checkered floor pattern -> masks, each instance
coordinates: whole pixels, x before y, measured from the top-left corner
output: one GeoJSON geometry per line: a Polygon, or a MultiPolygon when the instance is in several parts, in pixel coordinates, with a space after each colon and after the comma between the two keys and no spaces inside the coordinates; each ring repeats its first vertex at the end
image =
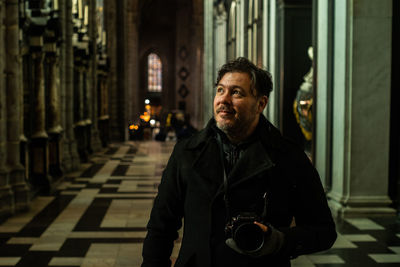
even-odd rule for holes
{"type": "MultiPolygon", "coordinates": [[[[82,170],[68,175],[58,187],[56,194],[49,196],[39,196],[34,199],[29,212],[16,215],[0,223],[0,266],[40,267],[45,266],[59,266],[70,267],[74,266],[95,267],[111,266],[118,267],[127,266],[140,267],[142,243],[146,233],[145,227],[161,175],[174,145],[174,142],[149,142],[131,142],[116,144],[104,151],[93,156],[90,164],[84,164],[82,170]]],[[[292,266],[310,267],[315,266],[327,267],[342,266],[400,266],[400,221],[394,217],[387,218],[367,218],[349,219],[337,221],[338,238],[333,248],[326,252],[300,257],[292,261],[292,266]]],[[[176,257],[179,247],[178,242],[171,257],[176,257]]]]}

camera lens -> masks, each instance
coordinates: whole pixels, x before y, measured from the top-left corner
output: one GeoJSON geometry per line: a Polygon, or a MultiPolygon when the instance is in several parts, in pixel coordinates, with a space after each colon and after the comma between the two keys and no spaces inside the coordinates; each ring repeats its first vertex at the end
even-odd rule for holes
{"type": "Polygon", "coordinates": [[[236,243],[237,246],[244,251],[255,251],[261,248],[264,242],[264,233],[261,228],[257,225],[253,223],[245,223],[240,225],[239,225],[236,230],[233,234],[233,238],[236,243]]]}

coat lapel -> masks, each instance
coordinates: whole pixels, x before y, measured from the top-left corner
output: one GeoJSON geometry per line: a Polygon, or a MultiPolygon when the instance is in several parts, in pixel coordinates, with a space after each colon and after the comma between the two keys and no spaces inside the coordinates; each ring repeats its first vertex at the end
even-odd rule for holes
{"type": "Polygon", "coordinates": [[[223,181],[223,173],[222,162],[218,145],[214,138],[210,138],[210,140],[204,143],[205,145],[199,154],[192,167],[193,171],[197,173],[204,181],[207,188],[207,192],[213,197],[223,181]]]}
{"type": "Polygon", "coordinates": [[[228,177],[228,180],[231,186],[234,187],[255,176],[260,173],[265,171],[271,168],[275,165],[268,154],[261,142],[258,141],[251,144],[246,150],[233,169],[228,177]]]}

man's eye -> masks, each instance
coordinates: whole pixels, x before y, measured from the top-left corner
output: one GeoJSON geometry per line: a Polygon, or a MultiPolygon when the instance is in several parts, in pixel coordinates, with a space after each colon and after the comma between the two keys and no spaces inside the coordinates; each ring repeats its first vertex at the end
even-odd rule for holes
{"type": "Polygon", "coordinates": [[[223,88],[220,87],[216,89],[217,94],[218,93],[222,93],[223,92],[223,88]]]}
{"type": "Polygon", "coordinates": [[[235,90],[231,93],[234,95],[241,96],[242,95],[240,91],[239,90],[235,90]]]}

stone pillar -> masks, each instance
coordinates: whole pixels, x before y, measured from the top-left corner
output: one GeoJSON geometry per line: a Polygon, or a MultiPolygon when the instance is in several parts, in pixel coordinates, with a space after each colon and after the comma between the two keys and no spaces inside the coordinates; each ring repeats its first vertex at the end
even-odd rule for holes
{"type": "MultiPolygon", "coordinates": [[[[59,73],[60,77],[59,81],[60,89],[60,120],[61,128],[65,129],[66,125],[66,116],[67,118],[66,109],[66,64],[67,60],[66,55],[66,24],[67,26],[66,17],[66,10],[67,6],[66,1],[59,1],[59,17],[61,30],[60,53],[59,60],[60,58],[59,67],[59,73]]],[[[72,169],[71,162],[71,156],[66,135],[65,131],[61,140],[61,169],[67,172],[72,169]]]]}
{"type": "MultiPolygon", "coordinates": [[[[14,210],[13,191],[12,193],[11,188],[9,182],[9,170],[7,166],[7,121],[6,88],[4,71],[5,67],[4,63],[5,61],[5,46],[4,42],[0,42],[0,218],[8,216],[12,214],[14,210]]],[[[0,21],[3,21],[5,14],[5,0],[0,0],[0,21]]],[[[0,40],[5,40],[5,35],[4,28],[2,24],[0,24],[0,40]]]]}
{"type": "Polygon", "coordinates": [[[215,16],[214,35],[214,53],[215,57],[214,68],[214,76],[216,77],[218,71],[221,66],[226,63],[227,59],[226,48],[227,23],[227,16],[224,4],[220,3],[215,7],[214,12],[215,16]]]}
{"type": "MultiPolygon", "coordinates": [[[[107,72],[104,70],[99,70],[98,75],[99,92],[100,104],[99,109],[100,107],[99,128],[102,145],[102,146],[106,148],[110,141],[109,132],[109,122],[108,101],[109,97],[108,99],[107,72]]],[[[103,67],[105,68],[104,64],[103,67]]]]}
{"type": "Polygon", "coordinates": [[[389,139],[390,113],[391,65],[392,5],[392,0],[379,1],[367,0],[365,1],[335,1],[334,9],[334,45],[333,84],[332,163],[332,186],[329,194],[331,206],[335,214],[346,217],[355,216],[366,216],[387,214],[391,215],[395,214],[395,210],[388,207],[391,202],[388,195],[389,139]]]}
{"type": "Polygon", "coordinates": [[[90,43],[91,49],[90,72],[91,78],[90,76],[91,85],[90,83],[91,93],[91,114],[90,118],[92,122],[91,135],[91,148],[95,151],[99,151],[101,148],[101,143],[99,133],[99,129],[98,122],[99,118],[98,113],[98,95],[97,64],[97,59],[96,61],[97,53],[97,30],[98,28],[96,14],[96,0],[90,0],[90,12],[89,35],[92,42],[90,43]]]}
{"type": "Polygon", "coordinates": [[[262,14],[263,22],[263,63],[271,74],[273,78],[274,86],[274,90],[270,94],[268,103],[267,107],[264,111],[264,113],[267,117],[271,123],[272,123],[276,126],[278,125],[279,109],[279,93],[276,89],[276,85],[275,81],[279,79],[279,71],[276,64],[277,58],[277,49],[276,45],[277,41],[276,26],[276,0],[263,0],[263,16],[262,14]]]}
{"type": "Polygon", "coordinates": [[[315,137],[314,135],[315,155],[313,161],[320,175],[322,184],[324,185],[326,189],[330,188],[330,174],[331,170],[330,165],[330,152],[331,148],[330,146],[331,134],[332,114],[330,114],[331,106],[332,82],[332,77],[328,74],[332,73],[332,62],[333,58],[332,53],[330,53],[332,45],[332,35],[329,33],[332,32],[331,24],[333,20],[331,16],[332,12],[329,0],[322,0],[318,2],[317,29],[317,56],[316,60],[317,64],[316,75],[316,89],[315,98],[316,102],[315,109],[315,137]]]}
{"type": "Polygon", "coordinates": [[[123,141],[125,138],[121,125],[123,126],[124,121],[120,111],[121,109],[119,88],[118,85],[118,79],[119,75],[118,68],[118,42],[122,41],[118,38],[117,17],[118,19],[117,10],[118,1],[106,0],[105,3],[106,22],[107,40],[107,54],[114,60],[110,60],[110,69],[108,78],[109,98],[109,114],[110,118],[109,121],[109,125],[110,139],[114,141],[123,141]]]}
{"type": "Polygon", "coordinates": [[[236,34],[236,57],[245,56],[245,31],[247,31],[246,27],[245,26],[246,22],[245,21],[245,6],[247,1],[241,0],[236,0],[237,6],[237,17],[236,34]]]}
{"type": "Polygon", "coordinates": [[[21,32],[19,43],[19,58],[18,63],[19,73],[19,77],[20,87],[19,100],[21,104],[20,120],[20,163],[24,166],[25,172],[25,179],[28,180],[30,170],[29,161],[29,152],[28,139],[25,132],[26,131],[25,127],[26,113],[30,110],[25,110],[25,105],[24,101],[25,89],[24,76],[23,67],[24,61],[23,59],[30,50],[26,48],[27,46],[24,40],[24,31],[21,29],[18,30],[21,32]]]}
{"type": "MultiPolygon", "coordinates": [[[[90,59],[88,58],[84,66],[82,79],[83,95],[82,102],[83,112],[83,116],[85,127],[85,152],[88,156],[93,153],[92,144],[92,130],[93,126],[91,118],[92,118],[92,89],[91,87],[92,83],[91,78],[90,59]]],[[[91,55],[86,55],[89,57],[91,55]]]]}
{"type": "Polygon", "coordinates": [[[190,35],[190,41],[192,49],[191,55],[189,58],[191,66],[192,64],[191,70],[193,74],[189,77],[192,96],[190,98],[191,103],[190,103],[192,107],[187,109],[190,115],[191,113],[191,122],[195,128],[199,129],[203,128],[203,124],[208,121],[211,116],[203,118],[204,111],[203,110],[203,102],[202,81],[203,83],[202,76],[203,57],[204,51],[203,43],[204,37],[204,25],[203,21],[204,17],[203,6],[203,1],[199,0],[193,0],[193,8],[192,10],[193,14],[191,20],[191,24],[190,30],[194,33],[190,35]]]}
{"type": "Polygon", "coordinates": [[[214,67],[213,58],[213,5],[213,1],[204,1],[204,39],[203,72],[203,106],[204,104],[203,113],[203,119],[202,117],[203,124],[207,123],[206,119],[209,118],[212,113],[213,108],[214,86],[214,82],[213,65],[214,67]]]}
{"type": "Polygon", "coordinates": [[[65,131],[63,140],[64,142],[63,157],[63,166],[65,170],[75,170],[79,168],[80,162],[74,132],[74,89],[73,85],[74,75],[74,63],[72,39],[73,35],[72,1],[58,1],[64,4],[60,7],[64,9],[65,18],[60,20],[65,24],[63,28],[65,31],[65,59],[64,63],[65,79],[64,83],[65,89],[64,105],[65,109],[64,113],[65,117],[64,127],[65,131]]]}
{"type": "Polygon", "coordinates": [[[7,112],[7,137],[8,141],[7,152],[7,160],[10,170],[10,184],[14,193],[15,209],[17,211],[28,209],[29,199],[29,191],[25,179],[25,170],[20,161],[20,148],[21,126],[20,120],[23,107],[21,101],[20,94],[22,94],[21,85],[19,80],[20,76],[19,45],[19,32],[18,21],[19,17],[18,12],[18,0],[6,0],[6,17],[5,21],[6,31],[6,68],[5,70],[6,76],[7,112]]]}
{"type": "Polygon", "coordinates": [[[46,43],[45,46],[46,57],[46,61],[48,68],[47,82],[48,86],[48,97],[49,101],[48,106],[48,130],[47,130],[49,137],[49,173],[53,178],[57,178],[61,177],[63,173],[61,167],[62,157],[61,153],[62,147],[61,149],[62,141],[61,143],[62,133],[63,130],[61,126],[60,107],[60,98],[59,65],[59,60],[56,43],[46,43]]]}
{"type": "Polygon", "coordinates": [[[74,129],[78,152],[81,162],[88,162],[87,140],[87,123],[84,112],[85,108],[85,99],[86,91],[84,85],[86,81],[84,78],[84,68],[81,61],[79,60],[77,55],[75,55],[74,78],[74,91],[75,95],[74,99],[75,101],[74,106],[75,120],[74,129]]]}
{"type": "Polygon", "coordinates": [[[32,185],[43,193],[49,193],[52,178],[49,175],[49,171],[48,136],[45,127],[45,98],[44,75],[43,68],[44,54],[42,50],[43,42],[43,36],[30,36],[31,54],[33,64],[32,68],[33,92],[33,112],[36,114],[33,117],[33,123],[30,148],[30,159],[32,160],[31,167],[31,177],[30,177],[32,185]]]}
{"type": "Polygon", "coordinates": [[[124,101],[125,109],[124,113],[126,113],[123,131],[125,132],[125,139],[128,139],[129,134],[128,131],[128,125],[132,123],[132,119],[136,118],[141,112],[141,101],[145,101],[137,96],[140,96],[139,79],[139,57],[138,53],[139,47],[138,20],[138,0],[126,0],[126,12],[123,13],[126,17],[126,27],[122,27],[125,29],[125,44],[124,49],[126,58],[124,72],[125,70],[125,97],[124,101]]]}

